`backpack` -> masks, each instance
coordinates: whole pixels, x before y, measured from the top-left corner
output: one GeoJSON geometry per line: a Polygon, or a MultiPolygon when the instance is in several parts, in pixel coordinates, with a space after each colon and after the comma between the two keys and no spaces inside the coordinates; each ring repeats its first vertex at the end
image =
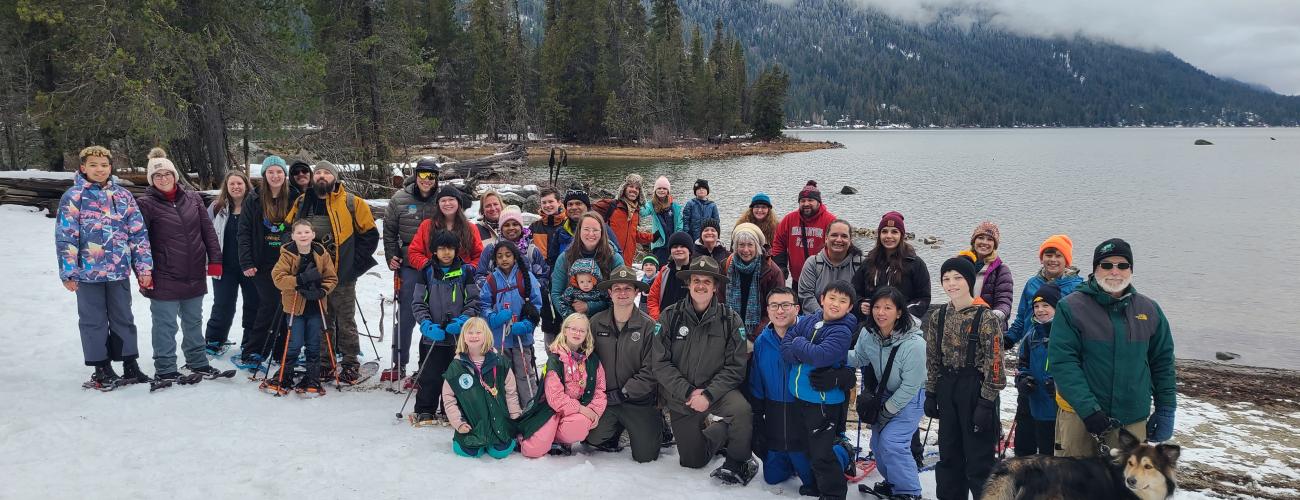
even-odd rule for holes
{"type": "MultiPolygon", "coordinates": [[[[528,285],[528,277],[524,272],[520,262],[516,262],[514,267],[517,274],[516,283],[513,287],[524,301],[521,311],[521,317],[531,322],[535,325],[538,325],[540,320],[540,312],[530,299],[530,288],[528,285]]],[[[495,278],[497,273],[494,272],[488,275],[488,285],[494,301],[501,290],[495,278]]]]}

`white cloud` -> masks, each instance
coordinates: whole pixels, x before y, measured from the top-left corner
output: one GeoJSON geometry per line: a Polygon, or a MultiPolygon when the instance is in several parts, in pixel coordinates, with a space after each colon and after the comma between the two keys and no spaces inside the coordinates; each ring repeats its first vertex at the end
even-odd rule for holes
{"type": "MultiPolygon", "coordinates": [[[[1040,0],[848,0],[861,6],[875,8],[893,17],[920,23],[932,22],[938,11],[952,7],[977,8],[994,14],[993,22],[1013,32],[1035,36],[1070,36],[1078,34],[1146,50],[1163,49],[1212,74],[1266,85],[1281,93],[1300,96],[1300,1],[1290,0],[1040,0]]],[[[768,0],[789,7],[810,0],[768,0]]]]}

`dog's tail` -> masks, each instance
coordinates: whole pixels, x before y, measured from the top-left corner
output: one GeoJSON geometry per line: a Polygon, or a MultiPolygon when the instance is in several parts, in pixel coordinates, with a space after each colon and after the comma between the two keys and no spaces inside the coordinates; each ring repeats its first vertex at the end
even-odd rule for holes
{"type": "Polygon", "coordinates": [[[987,500],[1015,500],[1017,496],[1017,489],[1015,483],[1015,476],[1005,460],[997,463],[992,470],[984,488],[982,499],[987,500]]]}

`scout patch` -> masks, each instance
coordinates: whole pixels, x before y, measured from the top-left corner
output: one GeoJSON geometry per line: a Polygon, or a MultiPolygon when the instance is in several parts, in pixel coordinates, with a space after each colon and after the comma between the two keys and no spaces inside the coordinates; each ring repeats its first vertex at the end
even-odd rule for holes
{"type": "Polygon", "coordinates": [[[640,340],[641,336],[641,332],[639,331],[635,331],[631,333],[631,339],[633,342],[637,342],[640,340]]]}
{"type": "Polygon", "coordinates": [[[682,339],[683,339],[688,335],[690,330],[687,326],[681,326],[679,329],[678,333],[677,338],[682,339]]]}
{"type": "Polygon", "coordinates": [[[458,383],[462,390],[468,390],[472,386],[474,381],[472,376],[466,373],[461,375],[458,379],[458,383]]]}

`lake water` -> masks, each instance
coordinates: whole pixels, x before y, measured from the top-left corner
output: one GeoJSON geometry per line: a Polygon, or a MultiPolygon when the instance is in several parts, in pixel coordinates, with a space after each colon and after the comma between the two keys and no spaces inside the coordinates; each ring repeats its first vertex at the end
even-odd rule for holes
{"type": "MultiPolygon", "coordinates": [[[[1017,292],[1038,268],[1036,252],[1040,243],[1051,234],[1066,233],[1075,241],[1074,263],[1087,275],[1094,246],[1110,237],[1122,237],[1134,246],[1136,287],[1159,302],[1171,322],[1178,356],[1211,359],[1217,350],[1241,353],[1238,363],[1300,369],[1299,322],[1291,309],[1300,303],[1298,281],[1284,273],[1300,262],[1300,205],[1293,200],[1300,189],[1300,129],[1010,129],[1000,130],[836,131],[789,131],[789,135],[805,139],[843,142],[846,148],[776,156],[694,161],[609,161],[572,159],[562,179],[576,178],[613,189],[627,172],[641,173],[650,183],[661,174],[669,176],[676,197],[686,200],[695,178],[709,179],[727,231],[756,191],[771,195],[779,215],[794,209],[798,192],[808,179],[817,179],[829,210],[854,224],[874,228],[883,213],[894,209],[904,213],[908,230],[920,237],[932,235],[944,240],[939,250],[916,245],[934,276],[941,262],[967,246],[972,229],[982,220],[993,220],[1001,229],[1000,255],[1013,271],[1017,292]],[[844,184],[858,188],[859,195],[839,195],[844,184]],[[1193,146],[1198,137],[1213,141],[1213,146],[1193,146]]],[[[933,279],[935,302],[946,300],[933,279]]],[[[865,251],[873,242],[860,241],[865,251]]]]}

